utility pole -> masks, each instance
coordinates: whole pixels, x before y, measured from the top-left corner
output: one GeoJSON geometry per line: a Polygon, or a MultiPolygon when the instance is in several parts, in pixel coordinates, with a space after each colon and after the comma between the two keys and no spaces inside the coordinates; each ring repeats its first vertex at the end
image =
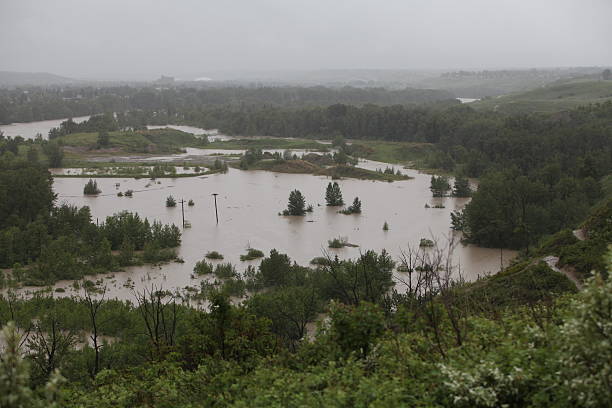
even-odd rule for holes
{"type": "Polygon", "coordinates": [[[184,201],[185,203],[184,199],[181,199],[180,204],[181,202],[182,216],[182,222],[183,228],[185,228],[185,224],[184,209],[184,201]]]}
{"type": "Polygon", "coordinates": [[[217,197],[218,193],[213,193],[215,206],[216,222],[218,225],[218,218],[217,201],[217,197]]]}

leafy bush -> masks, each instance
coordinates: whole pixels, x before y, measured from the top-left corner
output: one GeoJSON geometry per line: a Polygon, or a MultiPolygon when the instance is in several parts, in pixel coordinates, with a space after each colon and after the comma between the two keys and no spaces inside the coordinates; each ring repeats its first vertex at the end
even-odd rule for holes
{"type": "Polygon", "coordinates": [[[434,246],[434,242],[430,239],[422,238],[420,240],[419,246],[422,247],[432,247],[434,246]]]}
{"type": "Polygon", "coordinates": [[[220,263],[215,266],[214,272],[213,272],[216,277],[220,279],[225,279],[234,278],[238,276],[238,275],[234,267],[231,263],[220,263]]]}
{"type": "Polygon", "coordinates": [[[252,248],[248,248],[247,253],[248,254],[242,255],[240,256],[240,260],[243,261],[253,260],[258,258],[262,258],[266,255],[261,251],[257,249],[252,248]]]}
{"type": "Polygon", "coordinates": [[[208,275],[213,273],[214,269],[213,264],[205,261],[206,260],[201,260],[196,263],[193,270],[197,275],[208,275]]]}
{"type": "Polygon", "coordinates": [[[333,239],[328,241],[328,247],[331,248],[337,249],[342,248],[346,245],[347,242],[346,239],[342,238],[335,238],[333,239]]]}
{"type": "Polygon", "coordinates": [[[171,195],[167,197],[166,202],[166,207],[174,207],[176,206],[176,202],[175,198],[171,195]]]}

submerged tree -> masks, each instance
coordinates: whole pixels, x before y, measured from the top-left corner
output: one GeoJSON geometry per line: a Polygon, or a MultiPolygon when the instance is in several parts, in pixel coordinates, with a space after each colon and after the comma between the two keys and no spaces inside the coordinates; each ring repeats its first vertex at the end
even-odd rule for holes
{"type": "Polygon", "coordinates": [[[89,179],[89,180],[85,186],[83,191],[85,195],[96,195],[100,193],[101,193],[101,191],[98,187],[97,182],[92,179],[89,179]]]}
{"type": "Polygon", "coordinates": [[[299,190],[294,190],[290,193],[289,198],[288,205],[287,209],[283,211],[283,215],[303,216],[306,212],[305,198],[299,190]]]}
{"type": "Polygon", "coordinates": [[[167,197],[166,202],[166,207],[174,207],[176,206],[176,202],[175,198],[171,195],[167,197]]]}
{"type": "Polygon", "coordinates": [[[337,182],[333,182],[333,184],[330,182],[327,187],[326,192],[325,198],[326,200],[327,206],[340,206],[344,205],[344,203],[340,187],[337,182]]]}
{"type": "Polygon", "coordinates": [[[471,197],[472,191],[470,187],[469,182],[467,178],[460,176],[458,176],[455,178],[452,195],[456,197],[471,197]]]}
{"type": "Polygon", "coordinates": [[[346,215],[353,214],[360,214],[362,210],[361,209],[361,202],[358,197],[355,197],[354,201],[353,201],[352,205],[341,211],[339,211],[343,214],[348,214],[346,215]]]}
{"type": "Polygon", "coordinates": [[[450,185],[447,177],[443,176],[437,176],[433,175],[431,178],[431,182],[430,189],[434,197],[441,197],[445,196],[450,189],[450,185]]]}

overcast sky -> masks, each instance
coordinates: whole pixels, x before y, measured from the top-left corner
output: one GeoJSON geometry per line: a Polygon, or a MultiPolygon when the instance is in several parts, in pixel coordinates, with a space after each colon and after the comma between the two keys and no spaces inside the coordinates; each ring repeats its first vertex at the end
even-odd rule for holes
{"type": "Polygon", "coordinates": [[[612,0],[260,0],[0,0],[0,70],[48,72],[79,78],[157,77],[161,74],[181,76],[226,69],[241,70],[357,68],[412,69],[436,68],[451,69],[612,65],[612,0]]]}

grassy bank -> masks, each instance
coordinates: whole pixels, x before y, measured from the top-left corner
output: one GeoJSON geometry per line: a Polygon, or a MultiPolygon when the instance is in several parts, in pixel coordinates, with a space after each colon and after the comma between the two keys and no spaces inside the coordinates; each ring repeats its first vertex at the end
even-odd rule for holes
{"type": "MultiPolygon", "coordinates": [[[[250,166],[247,170],[261,170],[281,173],[322,175],[334,178],[353,178],[357,179],[389,182],[409,179],[412,178],[406,175],[388,174],[347,165],[339,165],[327,167],[319,166],[308,161],[299,160],[261,160],[250,166]]],[[[237,162],[231,165],[235,168],[241,168],[237,162]]]]}
{"type": "Polygon", "coordinates": [[[214,141],[203,147],[209,149],[225,149],[229,150],[256,149],[303,149],[325,151],[329,149],[330,145],[323,144],[316,141],[304,139],[263,138],[244,138],[225,141],[214,141]]]}
{"type": "Polygon", "coordinates": [[[158,129],[154,130],[128,131],[119,131],[109,132],[109,144],[103,147],[98,145],[98,132],[68,134],[57,139],[64,146],[64,150],[77,156],[84,156],[92,154],[101,155],[112,155],[124,153],[173,153],[180,152],[180,149],[186,147],[201,147],[206,144],[205,140],[194,136],[192,134],[173,129],[158,129]]]}

